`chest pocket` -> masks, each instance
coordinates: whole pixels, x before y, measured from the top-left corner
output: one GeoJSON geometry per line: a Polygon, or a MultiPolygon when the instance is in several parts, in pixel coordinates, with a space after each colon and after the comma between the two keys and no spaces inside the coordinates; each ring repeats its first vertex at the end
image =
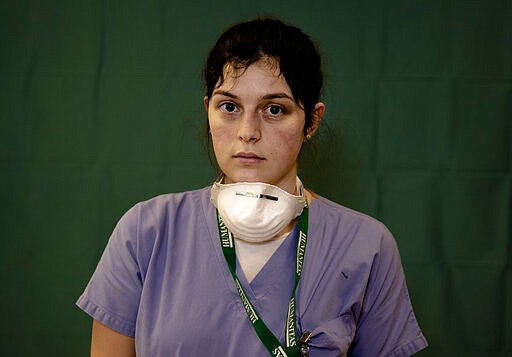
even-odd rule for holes
{"type": "Polygon", "coordinates": [[[346,356],[347,352],[355,334],[355,324],[353,316],[350,314],[346,314],[322,324],[313,330],[309,343],[311,357],[318,357],[322,356],[326,357],[341,356],[346,356]]]}

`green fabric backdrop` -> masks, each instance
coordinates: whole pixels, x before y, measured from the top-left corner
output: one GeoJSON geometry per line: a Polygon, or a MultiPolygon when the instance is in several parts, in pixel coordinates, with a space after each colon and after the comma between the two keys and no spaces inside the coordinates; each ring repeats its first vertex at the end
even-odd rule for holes
{"type": "Polygon", "coordinates": [[[241,1],[109,1],[5,0],[0,3],[0,134],[1,266],[2,286],[0,295],[2,356],[88,356],[91,320],[73,305],[89,278],[119,216],[136,202],[158,194],[203,187],[215,178],[203,146],[204,118],[200,68],[214,40],[225,27],[258,14],[273,14],[298,25],[319,42],[324,52],[327,75],[325,95],[328,127],[318,139],[316,156],[306,155],[302,175],[307,185],[318,193],[383,220],[394,233],[399,244],[417,317],[431,346],[419,356],[512,356],[512,219],[512,0],[292,1],[264,0],[240,5],[241,1]]]}

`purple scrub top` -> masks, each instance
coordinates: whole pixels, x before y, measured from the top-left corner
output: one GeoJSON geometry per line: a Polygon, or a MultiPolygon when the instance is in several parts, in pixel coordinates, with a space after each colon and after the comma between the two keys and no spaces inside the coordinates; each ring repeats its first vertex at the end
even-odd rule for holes
{"type": "MultiPolygon", "coordinates": [[[[138,357],[179,356],[262,356],[269,355],[250,324],[221,250],[214,206],[210,202],[210,187],[199,190],[159,196],[134,206],[119,220],[92,278],[76,304],[96,320],[121,333],[135,338],[136,352],[138,357]]],[[[408,356],[426,347],[427,343],[416,321],[409,298],[399,254],[394,239],[384,225],[374,219],[317,196],[310,205],[308,239],[303,269],[296,300],[298,333],[311,330],[310,356],[408,356]]],[[[296,227],[249,285],[238,264],[237,271],[241,284],[261,317],[283,344],[288,303],[293,287],[297,231],[296,227]]]]}

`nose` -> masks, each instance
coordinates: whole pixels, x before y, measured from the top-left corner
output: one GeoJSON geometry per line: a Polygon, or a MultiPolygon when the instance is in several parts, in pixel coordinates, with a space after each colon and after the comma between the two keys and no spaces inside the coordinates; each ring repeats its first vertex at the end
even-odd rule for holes
{"type": "Polygon", "coordinates": [[[249,113],[245,112],[239,120],[238,133],[237,133],[240,140],[244,142],[256,142],[261,139],[260,120],[259,116],[255,113],[249,113]]]}

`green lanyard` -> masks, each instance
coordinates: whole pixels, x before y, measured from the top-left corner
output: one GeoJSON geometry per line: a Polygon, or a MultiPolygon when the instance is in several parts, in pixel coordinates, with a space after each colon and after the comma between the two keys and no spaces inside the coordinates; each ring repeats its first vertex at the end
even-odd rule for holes
{"type": "Polygon", "coordinates": [[[302,270],[306,246],[308,226],[308,207],[306,206],[299,218],[298,223],[298,240],[296,260],[295,282],[289,304],[286,325],[286,347],[283,347],[279,341],[265,324],[256,311],[242,287],[236,275],[236,257],[233,236],[225,225],[217,210],[217,217],[220,239],[223,252],[231,273],[235,282],[237,290],[248,317],[256,332],[260,339],[272,356],[279,357],[294,357],[299,356],[299,349],[297,345],[297,339],[295,305],[295,293],[298,285],[302,270]]]}

